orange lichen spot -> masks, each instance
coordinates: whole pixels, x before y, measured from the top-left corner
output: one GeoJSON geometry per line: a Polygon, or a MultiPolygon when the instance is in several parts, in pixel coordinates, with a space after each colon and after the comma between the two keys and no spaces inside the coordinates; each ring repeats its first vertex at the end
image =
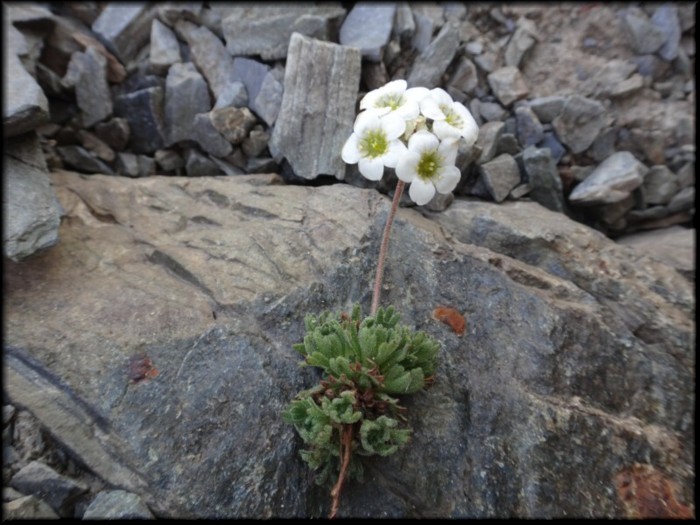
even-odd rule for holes
{"type": "Polygon", "coordinates": [[[633,466],[622,470],[616,474],[614,481],[619,499],[623,506],[626,518],[636,519],[663,518],[687,519],[694,518],[694,512],[692,508],[678,501],[678,487],[677,483],[650,465],[640,464],[634,464],[633,466]]]}
{"type": "Polygon", "coordinates": [[[127,368],[127,374],[132,383],[138,383],[146,379],[151,379],[155,377],[160,373],[158,371],[154,366],[151,359],[144,353],[138,353],[131,356],[127,368]]]}
{"type": "Polygon", "coordinates": [[[465,317],[455,309],[450,307],[436,307],[433,312],[433,316],[436,320],[444,323],[451,327],[454,332],[460,337],[465,333],[466,325],[465,317]]]}

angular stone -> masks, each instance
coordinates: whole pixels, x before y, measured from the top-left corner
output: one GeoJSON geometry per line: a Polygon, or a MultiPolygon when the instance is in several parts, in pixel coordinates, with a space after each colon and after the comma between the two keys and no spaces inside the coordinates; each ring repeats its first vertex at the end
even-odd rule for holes
{"type": "Polygon", "coordinates": [[[438,34],[432,41],[416,58],[407,79],[408,85],[410,87],[422,86],[431,89],[441,85],[441,78],[452,61],[456,53],[459,46],[459,30],[457,25],[453,23],[447,23],[442,28],[438,34]]]}
{"type": "Polygon", "coordinates": [[[273,126],[275,122],[281,106],[284,89],[283,81],[284,77],[284,71],[280,69],[271,69],[265,76],[257,94],[252,100],[249,100],[249,107],[269,126],[273,126]]]}
{"type": "Polygon", "coordinates": [[[502,106],[496,102],[480,102],[479,107],[479,114],[487,121],[501,121],[505,120],[508,116],[508,111],[502,106]]]}
{"type": "Polygon", "coordinates": [[[448,84],[451,87],[458,89],[466,94],[472,94],[478,83],[478,79],[476,67],[472,61],[465,57],[460,57],[456,68],[448,84]]]}
{"type": "Polygon", "coordinates": [[[679,47],[681,35],[681,29],[678,14],[678,8],[670,4],[664,4],[657,8],[651,18],[651,24],[662,31],[664,38],[664,42],[658,51],[658,55],[663,59],[669,62],[677,58],[679,53],[679,47]]]}
{"type": "Polygon", "coordinates": [[[391,35],[396,9],[396,4],[388,4],[361,2],[356,2],[343,21],[339,34],[339,41],[341,45],[359,48],[361,52],[362,57],[370,61],[378,62],[382,59],[383,49],[389,41],[391,35]]]}
{"type": "Polygon", "coordinates": [[[236,57],[233,62],[232,73],[232,80],[244,83],[248,98],[248,106],[271,126],[277,117],[281,103],[281,96],[284,88],[277,76],[276,70],[258,61],[241,57],[236,57]]]}
{"type": "Polygon", "coordinates": [[[411,45],[413,49],[421,53],[429,46],[432,40],[434,25],[432,19],[417,12],[413,12],[416,28],[411,40],[411,45]]]}
{"type": "Polygon", "coordinates": [[[559,95],[554,95],[552,96],[540,97],[529,100],[527,103],[534,112],[542,123],[551,123],[562,111],[567,101],[567,97],[559,95]]]}
{"type": "Polygon", "coordinates": [[[72,55],[64,81],[66,86],[74,86],[77,104],[81,111],[83,125],[88,128],[110,116],[113,108],[111,95],[106,76],[107,68],[107,62],[103,55],[90,46],[85,53],[77,52],[72,55]]]}
{"type": "Polygon", "coordinates": [[[612,120],[602,103],[596,100],[573,94],[566,103],[561,113],[553,120],[552,124],[561,142],[569,148],[575,154],[583,152],[590,147],[598,135],[612,120]]]}
{"type": "Polygon", "coordinates": [[[590,147],[587,153],[592,159],[598,162],[601,162],[616,152],[617,130],[613,126],[600,132],[590,147]]]}
{"type": "Polygon", "coordinates": [[[98,35],[111,51],[125,64],[129,63],[148,42],[152,21],[155,15],[155,10],[146,2],[121,3],[115,1],[105,6],[98,17],[91,26],[93,32],[98,35]]]}
{"type": "Polygon", "coordinates": [[[87,487],[65,476],[59,474],[50,467],[38,461],[32,461],[16,473],[10,481],[11,485],[22,493],[35,496],[45,502],[55,511],[64,517],[72,516],[72,507],[76,498],[87,491],[87,487]]]}
{"type": "Polygon", "coordinates": [[[162,75],[166,74],[171,65],[181,62],[181,58],[179,44],[176,36],[174,32],[159,20],[154,18],[151,26],[149,59],[154,71],[162,75]]]}
{"type": "Polygon", "coordinates": [[[81,146],[76,145],[58,146],[56,150],[60,157],[66,165],[81,172],[91,174],[99,173],[104,174],[114,174],[114,171],[106,163],[99,159],[81,146]]]}
{"type": "Polygon", "coordinates": [[[355,115],[355,106],[359,88],[361,57],[358,49],[313,40],[296,33],[291,38],[285,71],[284,90],[280,112],[269,143],[269,149],[276,161],[286,158],[297,176],[312,180],[321,174],[332,175],[341,180],[345,173],[345,164],[340,156],[343,144],[351,134],[355,115]],[[317,82],[316,78],[325,78],[323,83],[317,82]]]}
{"type": "Polygon", "coordinates": [[[248,105],[248,95],[244,84],[239,81],[233,81],[221,92],[217,98],[213,109],[217,109],[227,107],[243,107],[248,105]]]}
{"type": "Polygon", "coordinates": [[[159,87],[151,87],[115,97],[115,103],[114,112],[116,116],[126,119],[129,125],[130,133],[129,145],[134,152],[148,154],[162,148],[164,143],[163,89],[159,87]]]}
{"type": "Polygon", "coordinates": [[[396,12],[392,34],[399,38],[400,42],[407,43],[412,38],[416,30],[416,25],[411,7],[407,2],[403,1],[396,4],[396,12]]]}
{"type": "Polygon", "coordinates": [[[632,76],[620,82],[614,88],[610,90],[609,95],[612,97],[625,97],[640,90],[644,85],[643,77],[639,74],[633,74],[632,76]]]}
{"type": "Polygon", "coordinates": [[[521,106],[516,108],[515,113],[516,117],[517,135],[520,143],[524,148],[539,143],[544,137],[544,128],[533,110],[528,106],[521,106]]]}
{"type": "Polygon", "coordinates": [[[180,168],[184,167],[185,163],[183,158],[174,150],[157,150],[154,156],[156,163],[166,172],[173,172],[180,168]]]}
{"type": "Polygon", "coordinates": [[[637,7],[629,7],[621,13],[622,27],[626,32],[630,44],[636,53],[641,54],[655,53],[664,43],[666,39],[663,31],[658,27],[652,24],[644,11],[637,7]]]}
{"type": "Polygon", "coordinates": [[[644,177],[649,168],[640,162],[628,151],[621,151],[612,155],[603,162],[579,184],[575,187],[569,196],[569,200],[572,204],[589,205],[613,203],[624,199],[630,195],[632,191],[641,185],[644,177]]]}
{"type": "Polygon", "coordinates": [[[115,158],[115,152],[105,143],[94,134],[81,128],[78,132],[78,136],[83,147],[94,154],[100,159],[106,162],[112,162],[115,158]]]}
{"type": "Polygon", "coordinates": [[[493,159],[480,165],[478,169],[484,185],[495,202],[502,202],[508,196],[512,189],[521,182],[521,176],[515,159],[510,154],[502,154],[493,159]]]}
{"type": "Polygon", "coordinates": [[[543,206],[553,211],[560,212],[565,212],[565,202],[563,192],[563,185],[554,160],[549,149],[531,146],[522,151],[522,162],[527,181],[531,189],[529,197],[543,206]]]}
{"type": "Polygon", "coordinates": [[[185,153],[185,170],[187,175],[191,177],[200,176],[221,175],[221,170],[217,164],[195,149],[190,147],[185,153]]]}
{"type": "Polygon", "coordinates": [[[40,499],[32,495],[23,496],[3,504],[3,520],[44,520],[59,519],[59,516],[50,506],[40,499]]]}
{"type": "Polygon", "coordinates": [[[550,132],[545,132],[543,138],[537,145],[538,148],[548,149],[555,164],[558,164],[562,158],[566,154],[566,150],[554,133],[550,132]]]}
{"type": "Polygon", "coordinates": [[[694,185],[689,187],[683,188],[677,193],[673,197],[667,206],[670,213],[676,213],[692,209],[695,205],[695,189],[694,185]]]}
{"type": "Polygon", "coordinates": [[[533,21],[525,17],[520,17],[517,22],[515,31],[508,42],[504,55],[505,65],[510,66],[520,67],[522,61],[528,51],[534,46],[537,41],[537,27],[533,21]]]}
{"type": "Polygon", "coordinates": [[[339,4],[329,4],[298,6],[291,4],[282,6],[278,4],[231,6],[222,20],[221,25],[228,53],[234,57],[241,56],[259,55],[265,61],[277,60],[286,58],[291,34],[295,32],[320,40],[331,40],[333,24],[344,16],[347,11],[339,4]]]}
{"type": "Polygon", "coordinates": [[[3,157],[4,161],[3,172],[3,194],[2,201],[4,222],[3,227],[3,252],[6,257],[16,262],[26,258],[36,252],[52,246],[58,243],[61,209],[49,181],[45,160],[36,133],[29,133],[24,135],[5,139],[3,157]]]}
{"type": "Polygon", "coordinates": [[[83,48],[83,52],[88,50],[86,49],[93,48],[106,59],[106,77],[109,82],[114,83],[121,83],[127,77],[127,72],[125,68],[113,54],[109,52],[101,42],[92,36],[82,32],[76,31],[72,33],[72,38],[83,48]]]}
{"type": "Polygon", "coordinates": [[[209,113],[209,117],[213,126],[226,140],[232,144],[241,144],[256,122],[256,118],[247,107],[224,107],[226,108],[214,109],[209,113]]]}
{"type": "Polygon", "coordinates": [[[495,95],[504,106],[508,106],[516,101],[526,97],[529,93],[529,89],[526,84],[518,68],[511,66],[505,66],[490,73],[487,77],[488,82],[495,95]]]}
{"type": "Polygon", "coordinates": [[[116,172],[121,175],[131,177],[136,177],[140,176],[138,157],[136,154],[125,152],[117,154],[116,168],[116,172]]]}
{"type": "Polygon", "coordinates": [[[123,118],[115,117],[107,121],[100,123],[95,126],[95,132],[98,137],[108,145],[118,151],[122,151],[128,143],[130,136],[130,129],[128,121],[123,118]]]}
{"type": "Polygon", "coordinates": [[[175,25],[175,31],[188,43],[192,60],[206,80],[215,98],[219,97],[226,89],[229,83],[235,80],[233,70],[233,59],[218,36],[205,27],[198,26],[186,20],[179,20],[175,25]]]}
{"type": "Polygon", "coordinates": [[[253,158],[257,157],[266,149],[269,142],[270,135],[260,126],[255,126],[255,129],[252,129],[249,134],[243,142],[241,147],[243,152],[249,158],[253,158]]]}
{"type": "Polygon", "coordinates": [[[16,54],[6,46],[3,51],[6,66],[3,72],[3,85],[5,86],[3,100],[3,133],[5,137],[12,137],[20,135],[32,130],[49,121],[49,107],[48,100],[38,83],[27,71],[16,54]]]}
{"type": "Polygon", "coordinates": [[[664,165],[656,165],[651,167],[644,177],[643,185],[642,186],[646,203],[651,205],[662,204],[668,204],[673,197],[679,190],[679,185],[676,175],[664,165]]]}
{"type": "Polygon", "coordinates": [[[166,80],[164,118],[165,128],[165,145],[170,146],[184,140],[194,140],[193,135],[194,118],[198,114],[207,112],[212,108],[207,83],[192,62],[172,64],[166,80]]]}
{"type": "Polygon", "coordinates": [[[192,129],[190,134],[190,138],[198,143],[203,151],[219,157],[224,157],[232,153],[233,149],[231,142],[227,141],[215,127],[212,122],[208,113],[200,113],[195,116],[192,125],[192,129]]]}
{"type": "Polygon", "coordinates": [[[93,500],[87,508],[82,518],[83,520],[132,519],[155,519],[149,508],[142,502],[138,495],[122,490],[107,490],[99,493],[93,500]]]}
{"type": "Polygon", "coordinates": [[[178,20],[183,19],[197,23],[199,22],[203,11],[203,6],[201,1],[192,1],[176,2],[173,1],[169,2],[159,2],[157,9],[157,16],[166,24],[172,28],[178,20]]]}
{"type": "Polygon", "coordinates": [[[478,159],[477,163],[482,164],[489,161],[495,156],[500,138],[505,129],[505,123],[498,121],[493,121],[480,126],[476,144],[481,150],[481,154],[478,159]]]}

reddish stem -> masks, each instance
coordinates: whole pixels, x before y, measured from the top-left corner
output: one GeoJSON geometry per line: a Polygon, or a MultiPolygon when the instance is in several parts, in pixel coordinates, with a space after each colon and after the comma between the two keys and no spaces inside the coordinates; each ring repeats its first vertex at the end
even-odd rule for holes
{"type": "Polygon", "coordinates": [[[405,182],[398,180],[393,199],[391,209],[386,222],[381,243],[376,273],[371,311],[370,315],[374,315],[378,307],[381,293],[381,288],[384,270],[384,265],[388,248],[389,240],[389,236],[394,217],[397,211],[398,207],[403,191],[405,182]]]}
{"type": "Polygon", "coordinates": [[[353,434],[353,425],[349,424],[344,424],[341,432],[340,447],[340,455],[342,462],[338,479],[331,492],[332,501],[331,510],[329,515],[329,519],[334,519],[339,508],[340,500],[340,495],[345,479],[347,475],[347,471],[351,457],[353,434]]]}

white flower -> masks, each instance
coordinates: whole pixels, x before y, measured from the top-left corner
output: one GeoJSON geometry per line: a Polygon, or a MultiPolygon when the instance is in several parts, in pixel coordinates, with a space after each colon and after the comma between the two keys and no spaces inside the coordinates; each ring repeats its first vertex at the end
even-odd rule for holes
{"type": "Polygon", "coordinates": [[[404,120],[396,113],[390,113],[382,117],[374,110],[361,111],[355,121],[352,134],[347,140],[342,149],[341,157],[348,164],[358,163],[359,172],[369,180],[376,181],[380,180],[384,171],[384,166],[396,167],[398,161],[406,151],[406,147],[399,139],[404,132],[406,125],[404,120]]]}
{"type": "Polygon", "coordinates": [[[453,191],[460,179],[461,175],[459,170],[455,165],[458,147],[456,142],[440,142],[434,134],[427,131],[418,131],[409,139],[408,150],[400,159],[395,169],[397,177],[404,182],[411,184],[409,188],[409,196],[417,205],[423,205],[429,202],[434,196],[436,191],[444,194],[453,191]]]}
{"type": "Polygon", "coordinates": [[[476,141],[478,136],[478,126],[472,115],[463,104],[454,101],[448,93],[440,88],[435,88],[430,91],[429,95],[422,99],[420,105],[421,113],[434,121],[432,130],[441,141],[456,142],[462,137],[466,140],[467,146],[471,147],[476,141]]]}
{"type": "Polygon", "coordinates": [[[360,102],[360,110],[373,109],[381,115],[385,115],[389,113],[394,112],[401,116],[404,120],[411,120],[417,118],[420,113],[420,101],[429,94],[429,90],[424,87],[416,87],[407,89],[407,81],[402,79],[392,81],[377,89],[373,90],[366,94],[360,102]]]}

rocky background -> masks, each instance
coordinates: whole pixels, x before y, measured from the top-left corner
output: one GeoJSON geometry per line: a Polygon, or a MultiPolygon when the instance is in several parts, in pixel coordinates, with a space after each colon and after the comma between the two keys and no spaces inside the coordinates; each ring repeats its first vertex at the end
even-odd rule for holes
{"type": "Polygon", "coordinates": [[[426,87],[440,86],[468,106],[481,126],[476,146],[459,154],[462,182],[454,192],[415,210],[405,200],[393,231],[384,302],[396,305],[406,323],[429,332],[443,343],[442,369],[435,386],[409,406],[415,435],[405,453],[371,463],[368,483],[349,485],[339,515],[361,517],[694,517],[694,166],[695,160],[694,3],[592,4],[326,3],[258,7],[250,3],[4,3],[4,294],[3,511],[14,517],[282,517],[326,515],[328,500],[297,455],[300,443],[278,414],[295,393],[313,381],[313,371],[299,369],[291,344],[300,340],[304,313],[369,303],[375,255],[395,178],[372,184],[339,158],[363,93],[398,77],[426,87]],[[430,317],[434,306],[454,306],[467,317],[467,332],[461,339],[430,317]]]}

